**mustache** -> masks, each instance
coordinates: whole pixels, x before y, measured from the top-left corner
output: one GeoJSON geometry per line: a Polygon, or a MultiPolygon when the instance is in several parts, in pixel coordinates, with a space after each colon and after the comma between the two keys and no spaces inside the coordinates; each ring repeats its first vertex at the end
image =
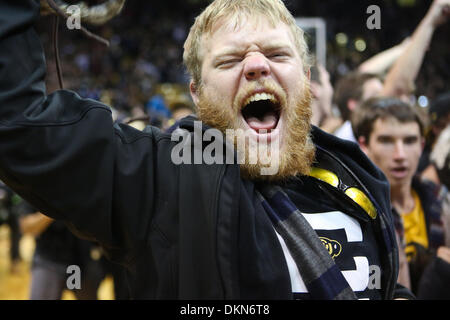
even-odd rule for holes
{"type": "Polygon", "coordinates": [[[274,181],[298,175],[307,175],[314,160],[315,152],[315,147],[310,136],[310,118],[312,113],[310,105],[312,99],[308,80],[306,77],[296,86],[297,90],[291,91],[288,96],[287,90],[280,85],[269,79],[263,79],[246,84],[239,89],[234,100],[230,102],[232,106],[223,101],[222,97],[207,90],[200,90],[197,111],[200,120],[206,124],[225,133],[227,129],[237,129],[242,128],[240,113],[244,99],[256,91],[264,90],[275,95],[279,101],[280,105],[284,112],[282,116],[284,123],[282,130],[283,138],[282,146],[280,146],[278,172],[273,175],[261,175],[261,165],[246,163],[240,165],[242,176],[249,179],[274,181]]]}
{"type": "Polygon", "coordinates": [[[236,112],[240,111],[247,97],[256,92],[261,92],[261,91],[273,94],[277,99],[282,107],[286,106],[287,99],[286,90],[273,80],[271,79],[258,79],[258,80],[250,82],[243,87],[241,87],[237,93],[233,104],[233,108],[236,112]]]}

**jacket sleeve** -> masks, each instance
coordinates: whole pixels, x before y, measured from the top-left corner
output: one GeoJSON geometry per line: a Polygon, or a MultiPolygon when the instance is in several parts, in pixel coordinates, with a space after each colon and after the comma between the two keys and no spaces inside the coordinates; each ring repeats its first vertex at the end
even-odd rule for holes
{"type": "Polygon", "coordinates": [[[33,26],[39,16],[39,3],[32,0],[18,0],[14,1],[0,0],[0,178],[16,192],[48,216],[65,221],[88,237],[96,239],[112,251],[116,250],[121,256],[124,248],[128,256],[138,241],[143,240],[150,222],[153,202],[154,159],[156,150],[155,139],[151,129],[144,133],[127,126],[113,126],[110,108],[91,99],[82,99],[75,93],[63,90],[47,96],[45,92],[45,59],[40,40],[33,26]]]}

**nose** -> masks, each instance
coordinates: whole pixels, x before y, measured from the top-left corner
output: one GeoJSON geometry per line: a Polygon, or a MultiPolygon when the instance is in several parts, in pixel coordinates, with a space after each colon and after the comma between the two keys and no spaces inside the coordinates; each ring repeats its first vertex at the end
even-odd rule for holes
{"type": "Polygon", "coordinates": [[[398,141],[395,145],[394,155],[394,159],[398,161],[403,160],[406,158],[405,147],[403,142],[402,141],[398,141]]]}
{"type": "Polygon", "coordinates": [[[270,73],[270,67],[266,58],[266,57],[260,54],[255,54],[250,56],[246,57],[245,61],[244,70],[244,74],[247,80],[256,80],[269,75],[270,73]]]}

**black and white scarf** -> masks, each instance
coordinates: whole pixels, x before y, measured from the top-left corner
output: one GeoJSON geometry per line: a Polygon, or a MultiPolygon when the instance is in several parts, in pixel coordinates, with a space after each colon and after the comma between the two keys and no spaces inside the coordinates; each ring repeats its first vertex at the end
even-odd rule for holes
{"type": "Polygon", "coordinates": [[[356,299],[356,295],[353,291],[314,230],[288,196],[279,186],[269,185],[263,185],[257,192],[263,207],[270,218],[276,231],[280,234],[287,246],[299,270],[301,276],[310,295],[311,299],[320,300],[341,300],[356,299]]]}

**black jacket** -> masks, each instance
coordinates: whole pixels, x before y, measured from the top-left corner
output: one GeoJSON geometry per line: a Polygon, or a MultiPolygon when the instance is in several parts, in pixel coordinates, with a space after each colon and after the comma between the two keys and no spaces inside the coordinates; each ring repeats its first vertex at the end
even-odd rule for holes
{"type": "MultiPolygon", "coordinates": [[[[175,165],[171,160],[171,151],[176,142],[171,141],[171,136],[149,126],[142,132],[125,125],[113,125],[109,108],[97,101],[82,99],[74,92],[59,91],[47,96],[44,85],[45,68],[44,57],[40,42],[32,26],[38,15],[38,7],[35,2],[22,0],[11,2],[2,1],[0,9],[0,177],[19,194],[47,215],[65,221],[84,234],[99,241],[107,250],[112,259],[131,265],[143,250],[153,259],[147,271],[154,285],[151,289],[155,298],[207,299],[238,298],[265,299],[292,299],[289,274],[281,247],[268,217],[257,214],[252,204],[254,184],[241,178],[238,165],[175,165]]],[[[348,143],[315,129],[313,133],[314,141],[320,150],[330,150],[340,169],[352,171],[372,199],[378,211],[377,226],[382,264],[382,286],[384,298],[393,298],[398,269],[397,251],[390,213],[388,184],[384,176],[359,150],[356,144],[348,143]]],[[[184,127],[193,126],[189,120],[184,127]]]]}

